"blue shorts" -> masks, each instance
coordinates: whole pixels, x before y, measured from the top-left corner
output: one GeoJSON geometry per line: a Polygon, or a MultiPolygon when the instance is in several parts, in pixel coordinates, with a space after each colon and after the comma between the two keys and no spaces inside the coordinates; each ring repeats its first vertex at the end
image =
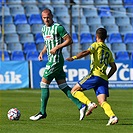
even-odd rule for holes
{"type": "Polygon", "coordinates": [[[86,76],[79,81],[78,83],[81,87],[83,90],[88,90],[93,88],[95,92],[96,96],[98,96],[100,94],[106,94],[107,97],[109,97],[108,85],[108,81],[105,80],[97,76],[89,75],[86,76]]]}

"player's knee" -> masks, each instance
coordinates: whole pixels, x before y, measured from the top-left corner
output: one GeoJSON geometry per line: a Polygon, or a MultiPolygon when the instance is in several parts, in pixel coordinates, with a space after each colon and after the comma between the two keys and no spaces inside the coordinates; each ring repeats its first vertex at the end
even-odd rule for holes
{"type": "Polygon", "coordinates": [[[40,82],[40,87],[43,88],[49,88],[49,84],[43,83],[45,82],[40,82]]]}
{"type": "Polygon", "coordinates": [[[68,85],[66,84],[68,83],[63,83],[58,85],[61,90],[65,89],[68,85]]]}

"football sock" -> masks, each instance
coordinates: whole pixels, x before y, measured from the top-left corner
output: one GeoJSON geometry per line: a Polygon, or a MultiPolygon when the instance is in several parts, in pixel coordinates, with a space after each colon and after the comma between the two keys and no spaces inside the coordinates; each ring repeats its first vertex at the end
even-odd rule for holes
{"type": "Polygon", "coordinates": [[[46,111],[46,108],[49,96],[49,88],[41,88],[41,107],[40,111],[43,115],[46,111]]]}
{"type": "Polygon", "coordinates": [[[75,91],[72,95],[76,98],[80,100],[78,101],[82,101],[81,102],[87,105],[91,103],[91,101],[85,96],[83,92],[79,91],[75,91]]]}
{"type": "Polygon", "coordinates": [[[105,113],[108,117],[115,116],[115,115],[112,110],[110,105],[106,102],[106,101],[102,103],[101,106],[103,108],[105,113]]]}
{"type": "Polygon", "coordinates": [[[71,92],[71,88],[68,86],[63,89],[62,90],[70,100],[71,100],[75,103],[79,110],[82,106],[82,103],[76,98],[72,96],[71,92]]]}

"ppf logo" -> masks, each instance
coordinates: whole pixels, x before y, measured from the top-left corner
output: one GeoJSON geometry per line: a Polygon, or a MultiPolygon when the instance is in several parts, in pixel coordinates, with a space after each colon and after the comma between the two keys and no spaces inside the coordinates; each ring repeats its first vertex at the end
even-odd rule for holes
{"type": "Polygon", "coordinates": [[[0,74],[0,84],[15,84],[13,83],[17,84],[21,84],[22,83],[21,79],[21,75],[19,74],[17,74],[13,71],[7,71],[7,73],[6,71],[4,75],[0,74]]]}

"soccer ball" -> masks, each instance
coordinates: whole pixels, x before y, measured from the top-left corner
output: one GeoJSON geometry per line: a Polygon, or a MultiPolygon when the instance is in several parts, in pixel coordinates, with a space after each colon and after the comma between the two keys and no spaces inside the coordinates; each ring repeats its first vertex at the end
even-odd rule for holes
{"type": "Polygon", "coordinates": [[[12,108],[8,111],[7,115],[9,120],[19,120],[21,115],[20,111],[16,108],[12,108]]]}

